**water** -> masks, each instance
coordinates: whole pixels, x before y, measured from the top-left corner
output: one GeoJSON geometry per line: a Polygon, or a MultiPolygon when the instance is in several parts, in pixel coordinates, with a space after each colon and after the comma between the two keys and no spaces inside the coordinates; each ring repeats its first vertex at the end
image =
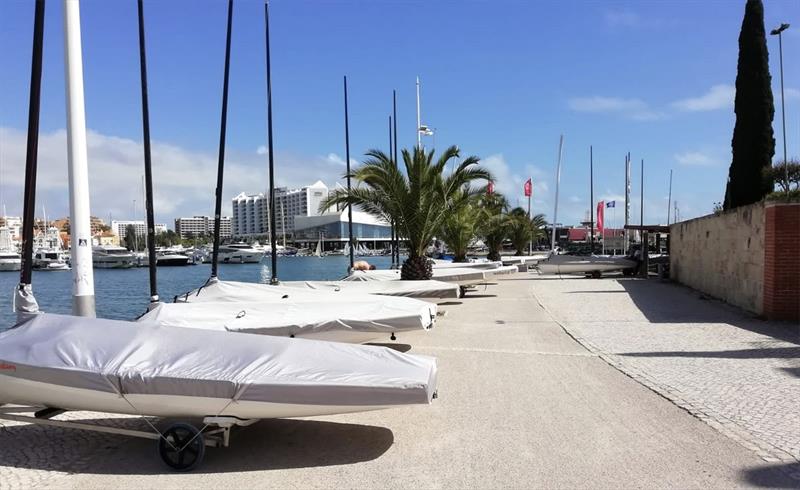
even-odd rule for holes
{"type": "MultiPolygon", "coordinates": [[[[145,311],[149,296],[149,277],[147,268],[127,269],[94,269],[97,316],[110,319],[133,320],[145,311]]],[[[349,258],[345,256],[319,257],[279,257],[277,270],[279,280],[335,280],[344,277],[349,264],[349,258]]],[[[43,312],[71,314],[72,271],[46,272],[34,271],[32,280],[34,294],[43,312]]],[[[191,266],[158,268],[158,292],[163,301],[171,301],[174,296],[202,286],[210,276],[210,263],[191,266]]],[[[219,264],[218,277],[223,280],[268,283],[270,278],[268,256],[261,264],[219,264]]],[[[16,315],[12,312],[13,292],[19,281],[19,272],[0,272],[0,331],[16,323],[16,315]]],[[[390,268],[391,258],[387,256],[366,258],[368,262],[380,269],[390,268]]]]}

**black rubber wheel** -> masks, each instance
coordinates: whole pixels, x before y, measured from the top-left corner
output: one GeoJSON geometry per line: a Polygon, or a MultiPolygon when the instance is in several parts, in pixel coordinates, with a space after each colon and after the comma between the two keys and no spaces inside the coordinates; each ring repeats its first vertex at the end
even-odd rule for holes
{"type": "Polygon", "coordinates": [[[172,425],[164,431],[158,443],[158,450],[161,458],[167,466],[177,471],[189,471],[196,467],[203,460],[205,449],[205,445],[203,435],[193,425],[182,423],[177,423],[172,425]]]}
{"type": "Polygon", "coordinates": [[[593,278],[598,279],[602,277],[602,275],[600,271],[592,271],[591,274],[591,278],[593,278]]]}

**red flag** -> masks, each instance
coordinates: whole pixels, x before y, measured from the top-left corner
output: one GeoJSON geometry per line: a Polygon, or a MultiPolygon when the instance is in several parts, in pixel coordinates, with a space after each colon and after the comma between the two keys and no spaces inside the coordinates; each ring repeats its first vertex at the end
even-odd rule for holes
{"type": "Polygon", "coordinates": [[[525,182],[524,187],[524,194],[527,198],[532,196],[533,186],[532,181],[530,178],[525,182]]]}
{"type": "Polygon", "coordinates": [[[487,187],[487,193],[488,195],[492,195],[494,192],[494,185],[493,181],[489,181],[487,187]]]}
{"type": "Polygon", "coordinates": [[[603,226],[604,220],[604,207],[605,209],[604,201],[600,201],[597,205],[597,219],[596,217],[597,225],[597,229],[602,237],[603,232],[604,224],[603,226]]]}

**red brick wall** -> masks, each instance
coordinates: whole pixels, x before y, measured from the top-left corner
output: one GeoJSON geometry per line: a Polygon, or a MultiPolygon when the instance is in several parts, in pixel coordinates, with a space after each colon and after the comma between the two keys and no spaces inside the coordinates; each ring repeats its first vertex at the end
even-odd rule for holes
{"type": "Polygon", "coordinates": [[[778,320],[800,321],[800,204],[779,204],[767,204],[765,216],[764,304],[763,313],[767,318],[778,320]]]}

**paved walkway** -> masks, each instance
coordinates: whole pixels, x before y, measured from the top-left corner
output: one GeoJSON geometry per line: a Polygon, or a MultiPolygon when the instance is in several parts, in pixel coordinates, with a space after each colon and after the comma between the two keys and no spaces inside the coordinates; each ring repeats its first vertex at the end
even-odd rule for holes
{"type": "Polygon", "coordinates": [[[682,286],[653,280],[621,279],[586,280],[582,279],[548,280],[544,278],[533,283],[535,295],[575,338],[612,364],[748,448],[768,462],[800,463],[800,339],[792,325],[761,321],[682,286]]]}
{"type": "MultiPolygon", "coordinates": [[[[398,339],[412,346],[411,352],[436,355],[440,366],[439,397],[432,405],[313,419],[264,421],[233,434],[231,448],[207,450],[205,464],[189,474],[170,473],[157,458],[153,441],[9,423],[0,426],[0,486],[71,488],[252,488],[621,488],[724,488],[758,486],[792,487],[797,485],[776,462],[771,464],[616,369],[572,339],[532,297],[531,288],[540,286],[531,275],[518,274],[454,303],[432,332],[398,339]]],[[[101,415],[128,427],[145,427],[140,420],[101,415]]],[[[98,414],[74,413],[70,417],[91,418],[98,414]]]]}

